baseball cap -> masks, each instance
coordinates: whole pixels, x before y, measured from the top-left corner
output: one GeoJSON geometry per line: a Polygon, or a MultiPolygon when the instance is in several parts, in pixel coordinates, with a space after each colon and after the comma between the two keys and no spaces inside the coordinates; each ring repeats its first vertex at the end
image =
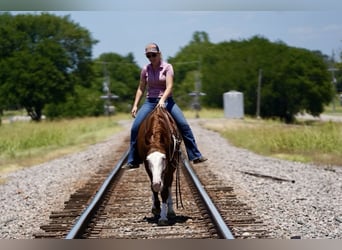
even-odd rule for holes
{"type": "Polygon", "coordinates": [[[158,53],[160,52],[159,49],[158,45],[154,43],[151,43],[147,45],[145,49],[145,54],[150,53],[158,53]]]}

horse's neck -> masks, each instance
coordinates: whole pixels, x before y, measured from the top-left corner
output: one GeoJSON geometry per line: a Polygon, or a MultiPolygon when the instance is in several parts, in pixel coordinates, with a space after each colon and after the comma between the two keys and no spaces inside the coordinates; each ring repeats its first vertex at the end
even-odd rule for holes
{"type": "Polygon", "coordinates": [[[162,114],[166,121],[167,125],[166,129],[173,135],[178,138],[180,137],[179,134],[178,128],[173,118],[170,113],[166,110],[162,110],[162,109],[158,112],[162,113],[162,114]]]}
{"type": "Polygon", "coordinates": [[[151,122],[149,123],[149,127],[145,127],[145,133],[149,138],[150,147],[149,152],[150,153],[158,151],[167,155],[168,160],[172,160],[175,153],[175,151],[179,150],[179,146],[181,142],[181,137],[176,124],[173,118],[170,113],[166,110],[160,108],[156,108],[151,114],[150,118],[151,122]],[[151,134],[147,135],[149,130],[151,134]]]}
{"type": "Polygon", "coordinates": [[[166,110],[161,110],[163,116],[164,116],[167,125],[165,129],[167,130],[169,134],[169,138],[170,142],[169,145],[168,160],[171,161],[177,160],[175,157],[176,152],[180,150],[180,146],[182,139],[177,126],[173,118],[170,113],[166,110]]]}

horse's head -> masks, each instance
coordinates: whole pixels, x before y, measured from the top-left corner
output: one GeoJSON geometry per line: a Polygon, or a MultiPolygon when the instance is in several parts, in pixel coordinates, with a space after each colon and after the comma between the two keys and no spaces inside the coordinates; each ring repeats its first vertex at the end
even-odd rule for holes
{"type": "Polygon", "coordinates": [[[166,167],[166,155],[157,151],[154,152],[148,155],[146,159],[148,164],[148,167],[152,175],[152,187],[153,191],[158,192],[163,189],[163,178],[165,173],[166,167]]]}

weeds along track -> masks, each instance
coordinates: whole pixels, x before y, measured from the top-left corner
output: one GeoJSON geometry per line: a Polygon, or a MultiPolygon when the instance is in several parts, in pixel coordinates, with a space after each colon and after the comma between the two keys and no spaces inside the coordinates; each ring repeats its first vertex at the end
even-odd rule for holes
{"type": "Polygon", "coordinates": [[[168,226],[157,226],[158,219],[151,214],[152,198],[149,180],[142,164],[138,169],[130,170],[120,169],[125,162],[125,156],[128,144],[128,138],[119,150],[113,154],[113,159],[106,162],[101,170],[93,176],[85,186],[74,193],[66,203],[62,211],[51,212],[49,224],[40,226],[44,232],[35,234],[35,238],[71,238],[104,239],[178,239],[182,238],[191,239],[211,239],[228,238],[232,239],[269,238],[266,227],[258,217],[254,215],[247,205],[239,201],[232,186],[221,181],[209,171],[210,161],[193,166],[186,160],[181,164],[179,173],[180,181],[180,190],[181,196],[176,196],[176,181],[174,181],[173,190],[174,209],[176,213],[176,217],[170,220],[168,226]],[[102,190],[106,181],[108,188],[104,191],[104,195],[99,198],[99,194],[102,190]],[[89,211],[92,205],[93,209],[89,216],[84,216],[85,212],[89,211]],[[108,175],[113,175],[113,179],[108,182],[108,175]],[[93,198],[98,198],[98,203],[94,204],[93,198]],[[113,171],[114,165],[117,170],[113,171]]]}

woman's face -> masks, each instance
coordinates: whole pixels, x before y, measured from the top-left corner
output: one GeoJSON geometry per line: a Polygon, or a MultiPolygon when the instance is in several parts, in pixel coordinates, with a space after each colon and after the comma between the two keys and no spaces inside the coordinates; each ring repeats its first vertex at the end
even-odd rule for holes
{"type": "Polygon", "coordinates": [[[160,53],[156,53],[151,52],[147,53],[146,52],[146,57],[148,58],[151,63],[156,62],[158,62],[160,59],[160,53]]]}

